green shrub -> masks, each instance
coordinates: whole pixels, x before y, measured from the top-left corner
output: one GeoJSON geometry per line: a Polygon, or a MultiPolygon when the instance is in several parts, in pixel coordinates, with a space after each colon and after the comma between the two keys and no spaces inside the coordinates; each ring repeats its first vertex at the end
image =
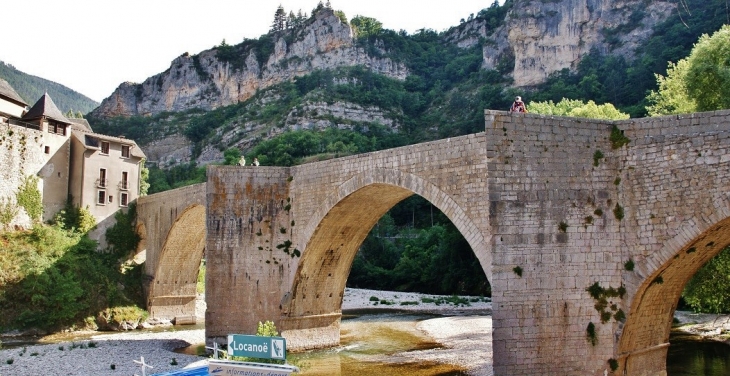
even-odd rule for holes
{"type": "Polygon", "coordinates": [[[615,372],[618,368],[618,361],[615,359],[612,358],[607,361],[612,372],[615,372]]]}
{"type": "Polygon", "coordinates": [[[622,206],[617,203],[613,211],[615,218],[620,221],[624,218],[624,209],[622,206]]]}
{"type": "Polygon", "coordinates": [[[32,175],[28,175],[23,181],[16,195],[16,200],[19,206],[23,207],[30,218],[35,221],[39,221],[43,214],[43,209],[42,196],[40,191],[38,188],[39,177],[32,175]]]}
{"type": "Polygon", "coordinates": [[[65,230],[59,226],[37,224],[29,231],[1,233],[0,240],[4,246],[4,256],[0,261],[1,274],[0,289],[3,294],[3,303],[0,307],[0,326],[7,328],[37,328],[47,330],[57,330],[63,327],[86,323],[85,319],[108,307],[133,304],[141,300],[142,278],[140,267],[121,269],[116,258],[112,255],[96,253],[97,243],[80,233],[65,230]],[[119,285],[125,286],[123,291],[119,289],[119,285]]]}
{"type": "Polygon", "coordinates": [[[594,346],[596,345],[598,340],[595,328],[595,325],[591,322],[589,322],[586,329],[587,337],[589,342],[594,346]]]}
{"type": "Polygon", "coordinates": [[[625,270],[629,271],[633,271],[635,266],[634,261],[631,259],[629,259],[624,265],[625,270]]]}
{"type": "Polygon", "coordinates": [[[610,136],[610,141],[613,149],[618,149],[630,142],[630,139],[625,136],[622,130],[621,130],[615,125],[613,125],[610,136]]]}
{"type": "Polygon", "coordinates": [[[130,252],[135,251],[141,238],[136,232],[133,224],[136,217],[136,204],[130,204],[127,211],[121,210],[117,211],[115,215],[115,225],[107,229],[105,235],[106,239],[109,244],[112,251],[118,256],[126,255],[130,252]]]}
{"type": "Polygon", "coordinates": [[[8,198],[4,197],[0,199],[0,226],[0,230],[5,226],[7,226],[15,217],[18,213],[18,207],[8,198]]]}
{"type": "Polygon", "coordinates": [[[598,165],[599,167],[600,159],[604,158],[604,154],[599,150],[596,150],[593,155],[593,166],[597,167],[598,165]]]}
{"type": "Polygon", "coordinates": [[[266,321],[264,322],[259,322],[257,326],[257,330],[256,335],[259,336],[268,336],[275,337],[279,335],[279,334],[275,325],[274,322],[270,321],[266,321]]]}

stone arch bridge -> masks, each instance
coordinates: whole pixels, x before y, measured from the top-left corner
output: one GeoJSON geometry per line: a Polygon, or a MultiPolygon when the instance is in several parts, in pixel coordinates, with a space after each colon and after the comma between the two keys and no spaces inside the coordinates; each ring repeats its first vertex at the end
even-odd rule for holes
{"type": "Polygon", "coordinates": [[[152,315],[190,315],[195,278],[203,248],[206,253],[206,337],[221,341],[229,333],[253,333],[259,321],[274,320],[293,350],[338,345],[342,296],[353,258],[366,235],[379,218],[399,201],[413,194],[421,195],[445,213],[469,242],[493,287],[493,367],[496,375],[603,375],[613,364],[619,366],[613,374],[663,375],[673,312],[684,285],[702,265],[730,243],[730,111],[619,121],[604,121],[485,111],[485,132],[292,167],[252,167],[210,166],[207,183],[139,199],[138,218],[147,248],[148,301],[152,315]]]}

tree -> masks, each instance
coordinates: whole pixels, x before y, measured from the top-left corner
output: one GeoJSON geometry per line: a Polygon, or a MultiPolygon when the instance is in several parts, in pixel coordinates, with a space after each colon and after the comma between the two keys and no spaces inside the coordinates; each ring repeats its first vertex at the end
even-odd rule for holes
{"type": "Polygon", "coordinates": [[[287,17],[286,22],[286,28],[289,29],[294,28],[298,26],[297,21],[297,19],[293,12],[294,11],[290,11],[287,17]]]}
{"type": "Polygon", "coordinates": [[[150,172],[149,168],[145,167],[145,159],[142,159],[140,166],[140,190],[139,195],[142,196],[146,196],[150,187],[150,172]]]}
{"type": "Polygon", "coordinates": [[[351,24],[358,38],[367,38],[371,36],[376,36],[380,34],[382,30],[382,23],[374,18],[356,15],[351,21],[351,24]]]}
{"type": "Polygon", "coordinates": [[[238,149],[234,147],[225,150],[223,154],[224,156],[225,162],[224,160],[224,165],[237,165],[240,159],[241,155],[241,151],[238,149]]]}
{"type": "Polygon", "coordinates": [[[548,115],[600,119],[619,120],[628,119],[629,115],[621,112],[609,103],[598,105],[590,99],[587,103],[580,100],[572,100],[564,98],[556,104],[551,100],[544,102],[530,102],[527,106],[529,112],[534,113],[548,115]]]}
{"type": "Polygon", "coordinates": [[[688,59],[689,66],[685,80],[689,96],[695,100],[699,111],[707,111],[730,108],[730,25],[725,25],[711,36],[703,34],[693,49],[688,59]]]}
{"type": "Polygon", "coordinates": [[[647,98],[651,105],[647,106],[647,110],[651,116],[685,113],[700,111],[709,111],[730,108],[730,25],[725,25],[711,36],[703,34],[686,59],[679,60],[676,64],[669,63],[666,77],[657,74],[656,77],[660,90],[651,92],[647,98]]]}
{"type": "Polygon", "coordinates": [[[284,30],[286,25],[286,13],[282,5],[279,5],[276,11],[274,16],[274,20],[271,27],[271,32],[276,32],[284,30]]]}
{"type": "Polygon", "coordinates": [[[682,295],[686,303],[692,307],[696,312],[715,313],[725,313],[730,312],[730,248],[725,248],[698,271],[692,279],[686,285],[682,295]]]}
{"type": "Polygon", "coordinates": [[[669,62],[669,65],[666,77],[655,73],[659,89],[658,91],[653,91],[647,96],[647,100],[652,104],[646,107],[647,111],[650,116],[659,116],[671,114],[689,113],[696,112],[697,108],[696,102],[689,97],[688,91],[685,82],[685,78],[689,65],[687,60],[683,59],[676,64],[669,62]]]}

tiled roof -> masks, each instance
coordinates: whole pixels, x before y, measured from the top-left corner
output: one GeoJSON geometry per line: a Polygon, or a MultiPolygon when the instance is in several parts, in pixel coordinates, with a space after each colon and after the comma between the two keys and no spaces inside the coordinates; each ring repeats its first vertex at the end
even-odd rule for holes
{"type": "Polygon", "coordinates": [[[3,96],[13,101],[18,103],[20,105],[27,106],[27,104],[12,87],[8,82],[0,78],[0,96],[3,96]]]}
{"type": "Polygon", "coordinates": [[[83,142],[87,149],[99,149],[100,147],[99,140],[109,141],[131,146],[130,151],[131,155],[138,158],[146,158],[146,156],[139,147],[134,140],[95,133],[78,129],[74,129],[73,135],[83,142]]]}
{"type": "Polygon", "coordinates": [[[93,132],[93,131],[89,123],[86,119],[80,118],[69,118],[69,120],[73,123],[72,126],[73,129],[88,132],[93,132]]]}
{"type": "Polygon", "coordinates": [[[52,119],[62,123],[71,124],[72,122],[64,116],[60,110],[56,106],[48,94],[49,93],[45,93],[22,118],[24,120],[35,120],[44,117],[52,119]]]}

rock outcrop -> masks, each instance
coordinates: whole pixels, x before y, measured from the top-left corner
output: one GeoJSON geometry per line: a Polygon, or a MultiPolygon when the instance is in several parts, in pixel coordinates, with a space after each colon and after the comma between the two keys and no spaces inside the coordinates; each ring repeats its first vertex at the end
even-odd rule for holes
{"type": "MultiPolygon", "coordinates": [[[[356,45],[352,28],[339,19],[331,9],[324,9],[311,18],[301,28],[270,34],[273,52],[261,57],[248,41],[235,47],[241,63],[237,64],[219,58],[219,47],[204,51],[194,57],[186,53],[172,61],[170,69],[147,79],[141,84],[125,82],[93,112],[92,116],[106,117],[156,114],[165,111],[179,111],[195,108],[207,110],[244,101],[261,89],[322,69],[361,65],[381,74],[404,80],[408,73],[403,63],[397,63],[385,57],[373,57],[356,45]]],[[[444,39],[464,48],[483,43],[483,68],[513,71],[514,85],[519,87],[540,84],[552,73],[567,68],[575,68],[581,57],[594,48],[631,58],[636,46],[648,38],[655,24],[667,17],[676,4],[665,0],[648,2],[637,0],[554,0],[550,1],[516,0],[502,25],[491,30],[484,19],[477,18],[451,30],[444,39]]]]}
{"type": "Polygon", "coordinates": [[[308,74],[318,69],[329,69],[344,66],[362,65],[373,71],[395,78],[404,79],[408,73],[405,67],[388,59],[369,56],[363,49],[356,46],[352,28],[344,23],[329,8],[320,11],[301,28],[272,34],[273,52],[263,61],[259,61],[255,49],[236,46],[241,52],[244,63],[239,65],[218,58],[219,47],[204,51],[194,57],[186,53],[173,60],[169,69],[138,84],[127,82],[122,84],[92,112],[92,116],[103,117],[142,115],[151,115],[166,111],[179,111],[195,108],[208,110],[244,101],[261,89],[308,74]]]}
{"type": "Polygon", "coordinates": [[[486,28],[484,20],[477,19],[453,30],[446,38],[461,47],[469,47],[477,43],[480,37],[485,39],[483,50],[483,68],[493,69],[505,64],[514,66],[513,77],[515,86],[521,87],[540,84],[552,73],[567,68],[575,68],[581,57],[594,48],[631,59],[635,48],[649,37],[654,26],[669,15],[676,3],[661,0],[648,2],[637,0],[560,0],[550,1],[516,0],[514,6],[508,13],[504,25],[492,30],[486,28]]]}

